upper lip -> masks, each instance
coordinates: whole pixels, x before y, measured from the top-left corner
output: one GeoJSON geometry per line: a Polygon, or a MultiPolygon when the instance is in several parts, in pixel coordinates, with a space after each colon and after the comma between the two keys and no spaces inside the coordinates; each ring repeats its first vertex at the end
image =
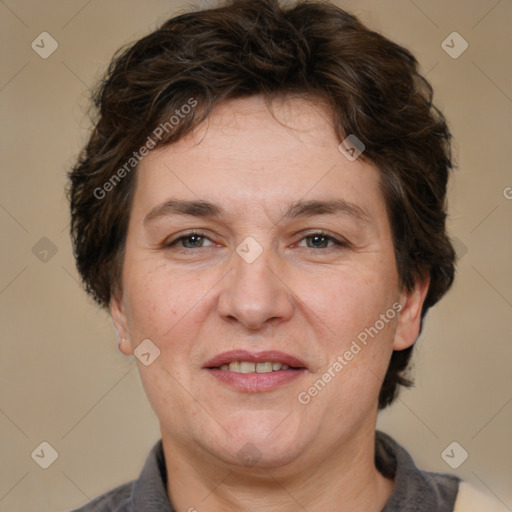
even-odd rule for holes
{"type": "Polygon", "coordinates": [[[233,361],[244,361],[256,363],[265,362],[280,362],[291,367],[300,368],[306,368],[305,363],[293,356],[279,351],[271,350],[252,353],[245,350],[233,350],[219,354],[206,362],[203,367],[206,368],[214,368],[219,367],[224,364],[228,364],[233,361]]]}

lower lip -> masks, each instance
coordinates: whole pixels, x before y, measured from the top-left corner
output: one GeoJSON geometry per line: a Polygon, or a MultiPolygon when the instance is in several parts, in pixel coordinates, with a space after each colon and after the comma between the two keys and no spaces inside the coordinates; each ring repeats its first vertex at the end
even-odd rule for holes
{"type": "Polygon", "coordinates": [[[263,392],[272,390],[280,386],[290,382],[302,376],[306,371],[305,369],[291,370],[282,370],[265,373],[251,373],[247,374],[239,373],[227,370],[213,369],[206,369],[212,376],[221,382],[239,391],[248,393],[253,392],[263,392]]]}

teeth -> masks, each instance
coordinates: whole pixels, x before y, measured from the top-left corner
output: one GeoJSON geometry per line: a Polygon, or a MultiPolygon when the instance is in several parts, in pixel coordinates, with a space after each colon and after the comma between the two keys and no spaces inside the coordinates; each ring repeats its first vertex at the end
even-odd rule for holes
{"type": "Polygon", "coordinates": [[[236,372],[240,372],[240,362],[234,361],[230,363],[229,364],[229,370],[232,371],[236,372]]]}
{"type": "Polygon", "coordinates": [[[220,369],[225,371],[227,370],[239,373],[247,374],[248,373],[269,373],[273,371],[286,370],[290,368],[287,364],[285,364],[278,362],[262,362],[256,363],[244,361],[233,361],[228,364],[224,364],[219,367],[220,369]]]}
{"type": "Polygon", "coordinates": [[[268,373],[273,371],[273,366],[271,362],[265,362],[261,363],[257,363],[256,366],[256,373],[268,373]]]}
{"type": "Polygon", "coordinates": [[[247,362],[240,362],[240,373],[246,374],[249,373],[254,373],[256,368],[256,364],[255,363],[247,362]]]}

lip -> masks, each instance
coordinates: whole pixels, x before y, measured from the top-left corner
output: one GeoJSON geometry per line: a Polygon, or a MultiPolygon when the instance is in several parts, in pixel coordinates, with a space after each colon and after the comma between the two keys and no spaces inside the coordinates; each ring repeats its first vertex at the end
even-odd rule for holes
{"type": "Polygon", "coordinates": [[[227,386],[240,392],[251,393],[258,393],[271,391],[298,378],[306,373],[305,368],[294,370],[282,370],[259,374],[255,373],[244,374],[226,370],[206,368],[208,373],[222,384],[227,386]]]}
{"type": "Polygon", "coordinates": [[[280,351],[270,350],[253,353],[243,350],[234,350],[222,353],[207,361],[203,367],[215,378],[221,383],[238,391],[243,392],[252,393],[270,391],[280,386],[290,382],[298,378],[306,373],[307,369],[304,362],[295,357],[280,351]],[[289,366],[298,369],[292,370],[282,370],[265,373],[254,373],[244,374],[226,370],[219,370],[221,365],[229,363],[233,361],[244,361],[256,363],[267,362],[280,362],[289,366]]]}
{"type": "MultiPolygon", "coordinates": [[[[231,351],[221,353],[209,360],[204,364],[203,368],[210,369],[217,368],[224,364],[228,364],[233,361],[244,361],[256,363],[265,362],[280,362],[291,367],[305,369],[307,370],[305,363],[293,356],[279,351],[271,350],[252,353],[245,350],[233,350],[231,351]]],[[[259,375],[269,375],[267,374],[256,374],[259,375]]],[[[251,375],[249,374],[241,374],[244,375],[251,375]]]]}

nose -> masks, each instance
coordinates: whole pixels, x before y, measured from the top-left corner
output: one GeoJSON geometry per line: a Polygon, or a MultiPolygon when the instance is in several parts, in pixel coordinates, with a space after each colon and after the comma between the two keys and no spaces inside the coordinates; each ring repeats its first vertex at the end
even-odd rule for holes
{"type": "Polygon", "coordinates": [[[235,251],[232,255],[232,269],[223,281],[224,285],[219,297],[218,312],[221,317],[230,322],[238,321],[248,329],[253,330],[260,330],[268,323],[284,322],[290,319],[294,311],[292,290],[287,286],[283,266],[279,262],[278,257],[267,247],[254,261],[248,262],[235,251]]]}

